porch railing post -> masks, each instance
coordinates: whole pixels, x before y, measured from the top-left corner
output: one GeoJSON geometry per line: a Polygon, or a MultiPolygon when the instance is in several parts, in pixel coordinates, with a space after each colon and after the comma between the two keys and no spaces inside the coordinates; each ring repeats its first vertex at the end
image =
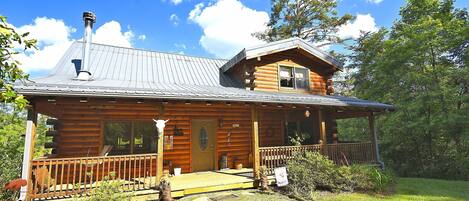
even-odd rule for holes
{"type": "Polygon", "coordinates": [[[252,137],[251,142],[252,140],[253,160],[253,175],[255,179],[259,178],[260,161],[259,146],[259,136],[258,113],[257,107],[253,104],[251,107],[251,115],[252,137]]]}
{"type": "Polygon", "coordinates": [[[321,109],[318,110],[318,115],[319,131],[320,137],[321,153],[325,155],[327,155],[327,139],[326,128],[326,124],[323,110],[321,109]]]}
{"type": "Polygon", "coordinates": [[[36,130],[37,118],[37,114],[35,108],[35,106],[32,102],[31,105],[28,109],[28,113],[27,117],[26,126],[25,142],[23,158],[22,170],[22,174],[21,178],[27,181],[27,185],[21,188],[19,200],[30,200],[30,194],[32,190],[32,161],[34,153],[34,149],[36,130]]]}
{"type": "Polygon", "coordinates": [[[368,117],[369,123],[369,127],[371,139],[372,147],[374,154],[375,158],[374,159],[380,164],[381,168],[384,168],[384,163],[381,161],[379,153],[378,140],[377,133],[377,129],[375,120],[375,116],[372,111],[368,117]]]}

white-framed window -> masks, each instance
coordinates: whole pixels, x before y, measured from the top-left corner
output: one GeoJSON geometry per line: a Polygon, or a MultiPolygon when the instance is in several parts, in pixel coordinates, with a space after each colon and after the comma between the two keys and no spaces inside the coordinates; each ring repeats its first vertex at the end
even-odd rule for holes
{"type": "Polygon", "coordinates": [[[279,74],[280,78],[280,87],[296,89],[308,89],[309,87],[309,75],[308,77],[309,72],[308,69],[304,68],[295,67],[287,66],[280,66],[279,74]]]}

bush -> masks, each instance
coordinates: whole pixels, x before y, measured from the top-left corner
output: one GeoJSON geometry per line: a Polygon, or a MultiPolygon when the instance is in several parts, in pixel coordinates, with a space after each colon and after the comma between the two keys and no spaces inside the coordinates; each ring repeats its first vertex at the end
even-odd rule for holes
{"type": "Polygon", "coordinates": [[[394,182],[394,175],[390,170],[382,171],[377,167],[362,165],[353,165],[351,168],[352,178],[355,184],[354,186],[354,190],[365,191],[384,192],[388,186],[394,182]]]}
{"type": "Polygon", "coordinates": [[[115,178],[115,173],[111,172],[108,177],[106,175],[96,188],[92,189],[88,197],[78,198],[80,197],[75,197],[75,200],[80,201],[84,200],[89,201],[113,201],[128,200],[132,197],[132,193],[125,193],[122,187],[123,187],[124,182],[118,180],[114,180],[115,178]]]}
{"type": "Polygon", "coordinates": [[[338,167],[333,162],[317,152],[305,152],[307,153],[298,154],[291,160],[287,164],[289,181],[290,185],[287,186],[287,190],[296,195],[307,199],[311,198],[315,190],[325,190],[334,192],[343,191],[349,191],[353,190],[353,184],[350,169],[349,167],[338,167]]]}

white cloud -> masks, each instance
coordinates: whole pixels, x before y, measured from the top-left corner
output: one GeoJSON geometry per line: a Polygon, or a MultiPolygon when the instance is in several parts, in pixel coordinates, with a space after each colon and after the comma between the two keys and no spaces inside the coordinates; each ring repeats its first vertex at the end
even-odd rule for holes
{"type": "Polygon", "coordinates": [[[97,28],[95,33],[93,36],[92,41],[96,43],[106,44],[110,45],[126,47],[132,47],[131,42],[135,35],[134,34],[130,29],[125,32],[122,32],[120,23],[116,21],[112,20],[112,21],[108,22],[97,28]]]}
{"type": "Polygon", "coordinates": [[[188,20],[197,23],[203,30],[203,34],[200,39],[200,43],[203,48],[210,53],[222,58],[228,58],[234,55],[243,48],[263,43],[264,42],[251,35],[254,33],[264,31],[269,18],[268,14],[266,12],[254,10],[245,6],[239,0],[221,0],[213,4],[206,7],[201,3],[196,5],[194,9],[189,13],[188,20]]]}
{"type": "Polygon", "coordinates": [[[143,35],[139,35],[138,38],[139,40],[144,41],[146,39],[146,35],[142,34],[143,35]]]}
{"type": "Polygon", "coordinates": [[[377,4],[381,3],[383,0],[366,0],[367,2],[377,4]]]}
{"type": "Polygon", "coordinates": [[[351,38],[356,39],[360,36],[361,32],[373,32],[378,31],[379,28],[376,25],[374,18],[369,14],[357,14],[356,19],[352,22],[350,22],[340,27],[337,33],[338,36],[343,39],[347,38],[351,38]]]}
{"type": "MultiPolygon", "coordinates": [[[[52,69],[56,64],[63,54],[69,47],[73,41],[82,39],[77,39],[71,38],[71,33],[76,32],[75,28],[65,25],[64,20],[44,17],[39,17],[34,20],[34,23],[21,26],[17,28],[18,33],[30,32],[29,38],[35,38],[38,42],[38,49],[15,55],[15,59],[19,60],[23,64],[20,66],[24,71],[29,72],[48,70],[52,69]]],[[[121,24],[115,21],[110,21],[97,28],[95,33],[92,38],[93,42],[97,43],[128,47],[132,46],[131,42],[135,37],[133,32],[129,28],[125,32],[121,30],[121,24]]],[[[141,35],[138,38],[143,41],[147,36],[141,35]]]]}
{"type": "Polygon", "coordinates": [[[171,0],[171,1],[174,5],[178,5],[178,4],[182,3],[182,0],[171,0]]]}
{"type": "Polygon", "coordinates": [[[175,14],[171,14],[169,19],[173,24],[173,25],[177,26],[179,23],[179,17],[175,14]]]}
{"type": "Polygon", "coordinates": [[[179,49],[185,49],[183,50],[187,49],[186,45],[182,43],[175,43],[174,46],[179,49]]]}

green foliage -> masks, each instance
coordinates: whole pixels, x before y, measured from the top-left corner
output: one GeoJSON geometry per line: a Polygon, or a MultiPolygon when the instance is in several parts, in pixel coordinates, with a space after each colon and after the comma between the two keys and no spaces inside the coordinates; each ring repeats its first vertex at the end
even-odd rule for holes
{"type": "Polygon", "coordinates": [[[26,80],[28,77],[28,75],[23,73],[23,71],[19,68],[20,62],[14,59],[12,55],[18,54],[18,47],[14,47],[19,45],[23,47],[23,51],[30,49],[35,48],[36,40],[32,39],[25,39],[29,33],[20,34],[15,31],[7,22],[5,17],[0,15],[0,101],[7,103],[13,103],[20,108],[24,108],[27,104],[27,100],[21,95],[19,95],[14,91],[13,86],[14,82],[26,80]]]}
{"type": "MultiPolygon", "coordinates": [[[[21,173],[23,154],[24,144],[25,122],[26,116],[24,111],[18,110],[13,107],[5,105],[0,105],[0,161],[2,161],[0,164],[0,186],[3,187],[7,182],[21,177],[21,173]]],[[[40,116],[38,122],[36,135],[37,137],[35,145],[35,155],[36,157],[44,155],[48,150],[44,150],[44,143],[50,140],[45,137],[46,128],[44,116],[40,116]]],[[[3,191],[5,190],[0,187],[0,200],[15,200],[16,198],[14,192],[3,191]]]]}
{"type": "Polygon", "coordinates": [[[352,165],[351,168],[352,178],[355,184],[354,189],[360,191],[371,192],[369,191],[380,192],[385,192],[386,188],[391,184],[395,182],[394,174],[388,170],[383,171],[376,167],[365,165],[352,165]]]}
{"type": "MultiPolygon", "coordinates": [[[[390,30],[382,29],[375,33],[368,33],[363,35],[352,49],[353,53],[349,67],[356,72],[352,77],[354,86],[352,94],[360,98],[390,103],[396,107],[396,111],[380,116],[377,120],[378,132],[380,137],[381,153],[386,164],[402,176],[445,178],[469,180],[469,114],[469,71],[467,64],[469,57],[468,49],[469,45],[469,19],[467,10],[454,9],[452,0],[408,0],[406,5],[402,7],[400,13],[401,17],[390,30]]],[[[351,128],[343,125],[338,125],[343,134],[359,136],[360,127],[351,128]]],[[[354,125],[353,120],[345,120],[345,124],[354,125]]]]}
{"type": "Polygon", "coordinates": [[[294,195],[309,199],[314,195],[314,191],[319,190],[324,190],[336,192],[339,191],[351,191],[353,184],[349,167],[338,167],[333,162],[317,152],[305,152],[307,153],[295,155],[294,159],[290,160],[287,165],[289,184],[286,189],[294,195]]]}
{"type": "Polygon", "coordinates": [[[130,200],[133,194],[129,193],[125,193],[122,187],[123,187],[124,182],[119,180],[115,180],[115,173],[110,171],[109,175],[104,177],[103,181],[99,182],[98,186],[96,188],[92,189],[88,196],[84,195],[85,197],[75,197],[75,200],[98,201],[111,201],[130,200]]]}
{"type": "Polygon", "coordinates": [[[305,132],[295,131],[292,136],[288,136],[289,142],[290,145],[297,146],[304,144],[311,136],[309,133],[305,132]]]}
{"type": "Polygon", "coordinates": [[[316,43],[323,43],[327,44],[343,42],[336,34],[339,27],[353,18],[349,13],[342,16],[338,16],[336,0],[299,0],[295,1],[283,0],[272,0],[272,5],[268,30],[264,33],[257,34],[257,37],[263,40],[270,41],[274,41],[294,37],[298,37],[316,43]]]}

